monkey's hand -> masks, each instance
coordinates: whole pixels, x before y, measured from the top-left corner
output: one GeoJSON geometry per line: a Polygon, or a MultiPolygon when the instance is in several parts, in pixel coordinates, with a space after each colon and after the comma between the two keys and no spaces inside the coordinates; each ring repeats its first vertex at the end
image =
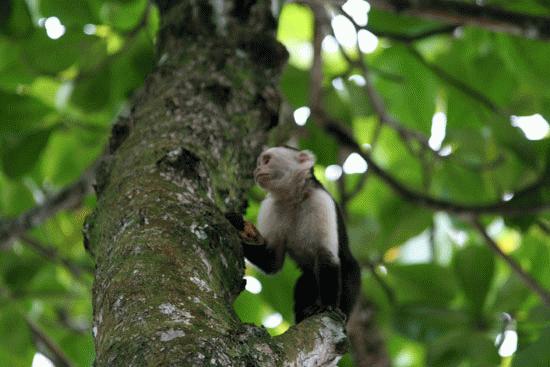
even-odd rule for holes
{"type": "Polygon", "coordinates": [[[235,213],[229,213],[225,215],[228,220],[235,228],[239,230],[239,234],[242,242],[248,245],[252,245],[256,246],[265,245],[265,240],[257,229],[253,224],[249,222],[244,220],[241,216],[235,213]]]}
{"type": "Polygon", "coordinates": [[[265,240],[257,229],[251,222],[245,221],[243,230],[239,232],[241,239],[246,243],[250,245],[265,245],[265,240]]]}

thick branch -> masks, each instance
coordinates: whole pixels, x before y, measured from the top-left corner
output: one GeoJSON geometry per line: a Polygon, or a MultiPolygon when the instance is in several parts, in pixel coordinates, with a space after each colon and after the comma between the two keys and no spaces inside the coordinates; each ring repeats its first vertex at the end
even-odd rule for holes
{"type": "Polygon", "coordinates": [[[335,366],[338,361],[348,348],[347,338],[344,329],[344,321],[340,314],[335,312],[331,312],[313,316],[292,327],[283,334],[274,339],[285,352],[283,366],[301,366],[305,367],[310,366],[335,366]]]}
{"type": "Polygon", "coordinates": [[[12,242],[28,230],[41,224],[61,210],[73,208],[80,204],[84,196],[90,192],[95,174],[96,161],[93,165],[88,168],[77,181],[63,189],[53,196],[47,199],[40,205],[29,210],[16,218],[4,221],[0,221],[0,250],[8,249],[12,242]]]}
{"type": "Polygon", "coordinates": [[[401,0],[372,0],[368,2],[374,7],[383,10],[411,15],[429,19],[433,19],[453,24],[460,24],[473,25],[493,31],[509,33],[513,35],[544,40],[550,40],[550,17],[524,14],[489,6],[483,6],[472,3],[457,1],[401,0]]]}
{"type": "Polygon", "coordinates": [[[523,283],[535,293],[536,293],[545,305],[550,307],[550,292],[541,286],[536,279],[522,269],[520,265],[512,258],[503,252],[494,240],[489,235],[479,220],[476,218],[472,220],[474,226],[485,240],[487,245],[500,257],[509,265],[512,270],[520,279],[523,283]]]}

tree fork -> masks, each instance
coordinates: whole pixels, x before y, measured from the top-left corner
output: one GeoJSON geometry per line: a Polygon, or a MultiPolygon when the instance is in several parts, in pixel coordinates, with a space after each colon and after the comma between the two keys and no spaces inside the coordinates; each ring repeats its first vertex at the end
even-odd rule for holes
{"type": "Polygon", "coordinates": [[[271,338],[263,328],[242,324],[232,309],[232,303],[244,286],[242,277],[244,265],[238,233],[223,215],[228,212],[242,213],[246,204],[246,193],[253,183],[251,175],[256,157],[267,138],[267,132],[278,120],[279,99],[276,85],[286,58],[286,51],[275,39],[275,23],[269,1],[157,1],[162,21],[158,42],[158,64],[132,103],[130,115],[121,118],[113,128],[110,149],[97,173],[98,207],[86,222],[85,241],[96,262],[95,280],[93,290],[94,322],[93,330],[96,350],[96,366],[185,365],[241,366],[304,365],[327,365],[336,361],[347,345],[342,320],[330,313],[315,316],[292,328],[281,337],[271,338]]]}

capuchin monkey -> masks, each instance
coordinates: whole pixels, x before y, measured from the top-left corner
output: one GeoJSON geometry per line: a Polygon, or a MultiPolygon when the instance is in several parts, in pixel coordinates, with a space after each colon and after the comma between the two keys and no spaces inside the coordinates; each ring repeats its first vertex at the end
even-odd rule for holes
{"type": "Polygon", "coordinates": [[[274,273],[281,269],[287,252],[303,271],[294,288],[294,310],[296,324],[311,315],[331,309],[339,309],[348,317],[355,303],[360,288],[360,268],[350,252],[346,230],[340,211],[334,200],[312,173],[315,159],[309,151],[300,151],[286,146],[269,148],[259,155],[254,173],[255,181],[269,194],[262,202],[258,217],[258,231],[249,223],[245,223],[241,233],[245,258],[267,273],[274,273]]]}

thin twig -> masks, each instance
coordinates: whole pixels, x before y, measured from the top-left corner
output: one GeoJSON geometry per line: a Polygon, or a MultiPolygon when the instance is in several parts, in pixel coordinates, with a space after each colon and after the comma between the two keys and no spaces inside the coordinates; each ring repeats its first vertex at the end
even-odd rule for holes
{"type": "Polygon", "coordinates": [[[494,240],[488,234],[478,218],[473,218],[472,223],[485,240],[487,245],[500,257],[507,263],[515,274],[522,280],[524,284],[540,297],[542,301],[546,306],[550,307],[550,292],[542,287],[537,281],[536,279],[522,269],[520,265],[512,258],[503,252],[494,240]]]}
{"type": "Polygon", "coordinates": [[[390,304],[395,306],[396,302],[396,298],[395,294],[393,290],[383,278],[378,274],[377,269],[378,264],[370,260],[360,262],[364,266],[366,265],[370,271],[376,281],[381,287],[386,295],[390,304]]]}

